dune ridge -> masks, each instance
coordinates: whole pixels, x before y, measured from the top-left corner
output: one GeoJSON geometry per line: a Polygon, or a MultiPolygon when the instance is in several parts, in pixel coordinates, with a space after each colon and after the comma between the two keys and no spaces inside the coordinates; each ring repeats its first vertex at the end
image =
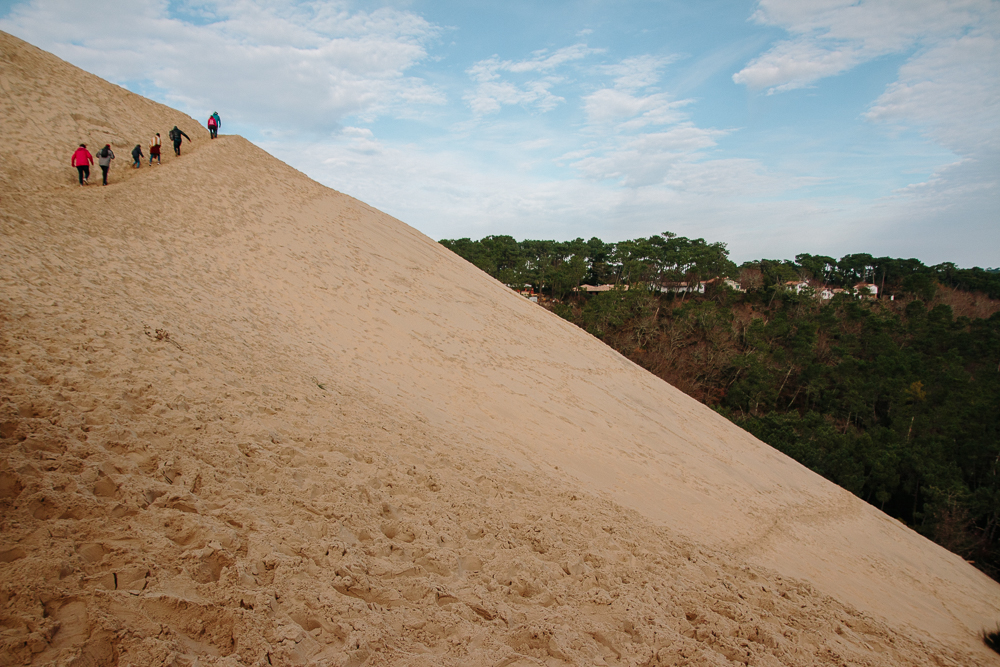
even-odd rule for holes
{"type": "Polygon", "coordinates": [[[513,293],[404,223],[317,183],[234,135],[212,141],[195,120],[94,77],[13,37],[0,33],[0,110],[10,136],[0,147],[0,505],[3,509],[0,548],[0,664],[628,665],[1000,665],[975,634],[1000,619],[1000,586],[964,562],[762,443],[572,326],[513,293]],[[119,156],[107,187],[77,187],[68,156],[80,141],[112,144],[119,156]],[[128,168],[127,151],[177,123],[195,141],[157,167],[128,168]]]}

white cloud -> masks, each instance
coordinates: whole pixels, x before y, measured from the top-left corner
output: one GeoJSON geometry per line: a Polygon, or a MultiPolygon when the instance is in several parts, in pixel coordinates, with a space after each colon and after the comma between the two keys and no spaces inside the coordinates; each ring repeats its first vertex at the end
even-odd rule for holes
{"type": "Polygon", "coordinates": [[[600,151],[571,163],[582,175],[595,180],[615,180],[627,187],[639,187],[658,184],[673,187],[684,180],[680,175],[679,164],[689,164],[697,161],[701,150],[717,145],[715,139],[727,133],[722,131],[701,129],[688,122],[680,124],[665,131],[640,134],[636,136],[624,136],[608,142],[600,151]]]}
{"type": "Polygon", "coordinates": [[[865,45],[866,50],[887,52],[905,49],[913,41],[928,35],[953,34],[975,24],[986,14],[992,12],[992,0],[951,0],[944,2],[937,0],[814,0],[807,2],[792,0],[761,0],[752,18],[762,24],[784,27],[794,34],[805,36],[820,36],[836,40],[857,40],[865,45]]]}
{"type": "Polygon", "coordinates": [[[633,91],[655,85],[660,80],[660,70],[679,59],[677,56],[663,56],[643,55],[637,57],[627,58],[615,64],[600,66],[597,71],[603,74],[614,77],[614,88],[625,91],[633,91]]]}
{"type": "Polygon", "coordinates": [[[541,50],[534,53],[534,58],[522,61],[506,63],[503,68],[511,72],[549,71],[566,63],[584,58],[600,51],[590,48],[585,44],[577,44],[559,49],[550,54],[545,50],[541,50]]]}
{"type": "Polygon", "coordinates": [[[726,135],[728,131],[696,127],[682,108],[693,103],[691,99],[674,100],[667,92],[656,92],[661,70],[676,59],[672,57],[640,56],[597,67],[599,73],[612,77],[612,86],[598,89],[582,98],[590,134],[595,138],[586,151],[562,156],[559,161],[574,168],[584,177],[596,181],[609,181],[626,188],[660,187],[674,190],[685,189],[692,167],[706,159],[705,151],[716,146],[716,140],[726,135]]]}
{"type": "Polygon", "coordinates": [[[900,53],[950,37],[955,37],[995,19],[998,4],[992,0],[955,0],[951,2],[936,0],[822,0],[807,2],[796,0],[762,0],[752,18],[758,23],[785,28],[792,38],[780,42],[734,75],[733,80],[754,89],[769,88],[772,93],[809,85],[822,78],[843,73],[861,63],[891,53],[900,53]]]}
{"type": "Polygon", "coordinates": [[[770,87],[769,94],[804,87],[822,78],[843,73],[872,56],[856,45],[846,44],[831,45],[810,40],[799,40],[780,43],[763,56],[750,63],[746,68],[733,75],[733,82],[743,84],[754,90],[770,87]]]}
{"type": "Polygon", "coordinates": [[[112,81],[150,84],[166,92],[167,100],[187,110],[218,109],[232,122],[324,132],[334,129],[342,119],[352,116],[367,118],[421,104],[443,104],[444,94],[419,78],[407,76],[406,71],[427,58],[427,46],[441,30],[413,13],[386,8],[368,12],[353,12],[338,2],[291,4],[252,0],[190,2],[174,6],[163,0],[115,3],[84,3],[73,0],[34,0],[14,7],[0,27],[112,81]],[[297,101],[293,110],[287,101],[297,101]]]}
{"type": "Polygon", "coordinates": [[[584,108],[589,122],[598,124],[612,122],[625,118],[630,118],[667,103],[667,95],[658,95],[642,97],[636,97],[626,92],[611,88],[605,88],[596,91],[584,98],[584,108]]]}
{"type": "Polygon", "coordinates": [[[556,80],[535,80],[519,85],[507,81],[487,80],[479,83],[475,90],[467,95],[466,99],[474,113],[481,115],[497,112],[505,105],[532,105],[542,112],[550,111],[565,99],[553,94],[549,90],[556,80]]]}
{"type": "Polygon", "coordinates": [[[614,88],[607,88],[598,90],[584,98],[584,108],[589,124],[600,125],[622,121],[619,129],[637,129],[649,125],[661,125],[679,122],[687,118],[679,109],[693,102],[689,100],[671,100],[669,95],[663,93],[641,96],[637,96],[614,88]]]}
{"type": "Polygon", "coordinates": [[[913,58],[900,68],[898,80],[889,86],[865,114],[869,120],[901,125],[916,125],[937,141],[959,154],[972,154],[988,148],[994,150],[1000,149],[1000,40],[997,35],[980,32],[945,40],[913,58]]]}
{"type": "Polygon", "coordinates": [[[504,106],[516,105],[531,106],[542,112],[550,111],[566,99],[550,92],[551,88],[564,79],[551,73],[562,65],[585,58],[600,51],[580,43],[562,48],[550,53],[546,50],[535,52],[532,58],[518,61],[502,60],[497,56],[477,62],[465,71],[478,85],[463,97],[476,115],[483,115],[497,112],[504,106]],[[504,73],[515,74],[536,73],[549,75],[517,83],[504,79],[504,73]]]}
{"type": "Polygon", "coordinates": [[[479,236],[492,233],[517,233],[522,236],[538,233],[538,220],[546,219],[557,225],[570,225],[572,216],[589,216],[589,210],[595,203],[591,185],[576,179],[562,180],[538,179],[532,173],[510,168],[511,163],[516,162],[523,147],[479,146],[486,158],[478,153],[380,141],[367,136],[342,136],[339,140],[309,145],[265,144],[265,148],[279,157],[295,155],[317,178],[404,220],[437,238],[448,236],[479,236]]]}
{"type": "Polygon", "coordinates": [[[770,172],[758,161],[744,158],[723,158],[683,164],[666,176],[665,184],[679,192],[689,192],[703,197],[720,198],[729,201],[748,201],[785,194],[792,190],[813,183],[815,179],[804,177],[791,177],[787,175],[770,172]]]}
{"type": "Polygon", "coordinates": [[[587,121],[592,125],[602,125],[628,120],[620,129],[637,129],[649,125],[663,125],[682,121],[686,117],[677,110],[694,100],[674,100],[667,93],[649,92],[643,94],[638,91],[654,87],[660,81],[660,70],[676,60],[675,56],[663,57],[645,55],[626,59],[616,63],[596,67],[596,73],[612,77],[612,87],[601,88],[583,98],[587,121]]]}

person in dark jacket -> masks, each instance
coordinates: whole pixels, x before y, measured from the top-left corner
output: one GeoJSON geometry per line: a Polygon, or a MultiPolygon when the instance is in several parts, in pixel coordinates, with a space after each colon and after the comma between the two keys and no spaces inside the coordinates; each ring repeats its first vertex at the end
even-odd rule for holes
{"type": "Polygon", "coordinates": [[[176,126],[169,132],[169,137],[173,143],[173,146],[176,157],[181,155],[180,149],[182,141],[182,137],[187,138],[189,142],[191,141],[190,137],[176,126]]]}
{"type": "Polygon", "coordinates": [[[140,144],[137,144],[133,149],[131,153],[134,163],[134,168],[141,168],[141,160],[145,157],[142,151],[140,144]]]}
{"type": "Polygon", "coordinates": [[[93,157],[87,149],[85,144],[80,144],[73,154],[71,161],[72,166],[76,167],[78,172],[80,186],[86,185],[89,178],[89,166],[94,162],[93,157]]]}
{"type": "Polygon", "coordinates": [[[103,186],[106,186],[108,174],[110,167],[111,161],[115,159],[115,156],[109,144],[107,144],[97,153],[98,163],[102,171],[103,186]]]}

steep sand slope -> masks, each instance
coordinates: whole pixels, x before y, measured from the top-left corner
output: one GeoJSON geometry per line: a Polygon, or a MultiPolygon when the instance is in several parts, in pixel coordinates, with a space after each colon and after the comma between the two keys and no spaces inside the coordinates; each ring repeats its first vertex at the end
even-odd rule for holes
{"type": "Polygon", "coordinates": [[[210,141],[181,114],[123,91],[0,33],[0,111],[11,139],[0,147],[0,448],[2,664],[589,664],[1000,664],[975,635],[1000,618],[1000,587],[962,561],[786,458],[563,321],[522,299],[414,230],[357,201],[318,185],[235,136],[210,141]],[[68,157],[78,142],[113,143],[121,155],[108,187],[77,187],[68,157]],[[128,171],[126,149],[177,123],[197,141],[159,167],[128,171]]]}

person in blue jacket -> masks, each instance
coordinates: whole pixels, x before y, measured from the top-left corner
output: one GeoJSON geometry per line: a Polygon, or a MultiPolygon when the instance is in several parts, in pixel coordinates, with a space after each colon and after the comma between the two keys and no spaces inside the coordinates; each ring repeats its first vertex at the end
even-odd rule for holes
{"type": "Polygon", "coordinates": [[[213,112],[207,121],[207,125],[211,135],[211,139],[217,138],[218,134],[218,131],[221,126],[221,119],[218,112],[213,112]]]}

